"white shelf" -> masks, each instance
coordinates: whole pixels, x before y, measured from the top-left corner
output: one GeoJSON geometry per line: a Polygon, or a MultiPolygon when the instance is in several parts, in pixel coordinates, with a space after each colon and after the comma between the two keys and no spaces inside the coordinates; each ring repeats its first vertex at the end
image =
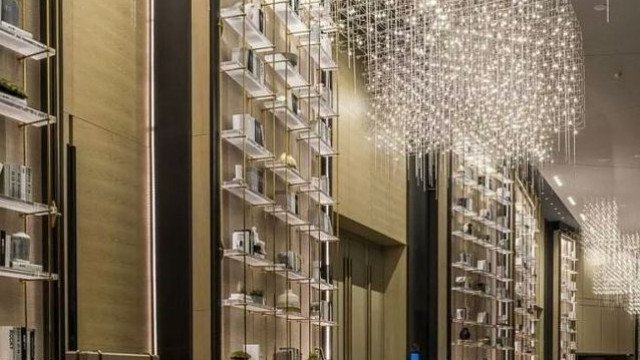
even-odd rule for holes
{"type": "Polygon", "coordinates": [[[223,189],[231,193],[241,199],[255,206],[265,206],[272,205],[273,201],[264,195],[249,189],[243,182],[233,181],[234,180],[225,182],[222,186],[223,189]]]}
{"type": "Polygon", "coordinates": [[[228,129],[221,132],[222,139],[226,141],[238,149],[246,154],[249,160],[258,161],[262,161],[273,158],[273,154],[263,146],[259,144],[245,135],[242,129],[228,129]]]}
{"type": "Polygon", "coordinates": [[[323,291],[334,291],[338,289],[337,286],[327,282],[327,281],[323,280],[317,281],[319,280],[311,278],[301,281],[301,283],[306,284],[310,284],[311,287],[318,290],[323,291]]]}
{"type": "Polygon", "coordinates": [[[0,277],[17,279],[27,281],[54,281],[58,279],[58,275],[56,274],[40,271],[35,272],[31,271],[27,271],[8,267],[0,267],[0,277]]]}
{"type": "Polygon", "coordinates": [[[324,320],[320,319],[317,317],[311,317],[310,320],[311,324],[316,326],[325,327],[333,327],[338,326],[337,322],[328,320],[324,320]]]}
{"type": "Polygon", "coordinates": [[[273,49],[273,45],[271,42],[255,25],[248,21],[246,15],[236,6],[226,7],[221,9],[221,17],[225,23],[231,27],[239,36],[242,36],[244,30],[245,41],[249,48],[258,51],[267,51],[273,49]]]}
{"type": "Polygon", "coordinates": [[[300,174],[298,170],[290,166],[285,165],[280,161],[269,161],[265,163],[265,167],[273,172],[281,179],[288,184],[293,186],[297,186],[304,185],[308,183],[304,177],[300,174]]]}
{"type": "Polygon", "coordinates": [[[265,258],[245,253],[244,251],[232,249],[224,249],[224,257],[244,263],[252,267],[263,268],[263,267],[272,266],[273,263],[265,258]]]}
{"type": "Polygon", "coordinates": [[[280,53],[274,53],[270,54],[266,54],[264,57],[265,64],[272,68],[278,75],[282,81],[286,83],[289,88],[295,89],[305,87],[309,85],[307,81],[303,78],[293,65],[280,53]]]}
{"type": "Polygon", "coordinates": [[[307,321],[310,319],[301,312],[289,311],[278,309],[276,313],[276,316],[280,318],[292,321],[307,321]]]}
{"type": "Polygon", "coordinates": [[[310,198],[318,204],[326,206],[333,205],[334,201],[332,197],[328,194],[318,188],[314,186],[310,184],[305,185],[300,188],[300,192],[307,193],[310,198]]]}
{"type": "Polygon", "coordinates": [[[263,104],[264,108],[275,115],[289,130],[294,131],[304,130],[308,128],[307,124],[301,117],[286,106],[284,102],[280,103],[278,102],[268,101],[263,104]]]}
{"type": "Polygon", "coordinates": [[[308,131],[300,134],[299,140],[309,145],[309,147],[321,156],[332,156],[336,154],[334,150],[331,145],[321,138],[313,131],[308,131]]]}
{"type": "Polygon", "coordinates": [[[0,115],[4,116],[23,124],[35,126],[43,126],[47,125],[47,119],[51,118],[50,122],[54,123],[56,118],[50,117],[45,113],[29,107],[26,103],[19,100],[14,97],[1,92],[0,93],[0,115]]]}
{"type": "Polygon", "coordinates": [[[301,228],[301,232],[308,233],[310,237],[322,242],[332,242],[339,241],[339,238],[325,231],[320,229],[314,225],[309,225],[301,228]]]}
{"type": "Polygon", "coordinates": [[[47,205],[39,203],[33,202],[26,202],[21,200],[8,197],[0,195],[0,208],[8,210],[17,212],[24,215],[43,216],[48,215],[52,213],[55,213],[55,209],[51,208],[47,205]]]}
{"type": "Polygon", "coordinates": [[[309,29],[306,24],[302,21],[300,17],[291,7],[287,1],[277,0],[266,0],[265,5],[272,7],[276,16],[284,26],[286,24],[289,34],[294,35],[304,35],[308,33],[309,29]]]}
{"type": "Polygon", "coordinates": [[[317,89],[302,89],[299,93],[300,99],[301,99],[322,118],[328,118],[337,117],[338,115],[336,111],[333,108],[327,101],[322,98],[317,89]]]}
{"type": "Polygon", "coordinates": [[[261,314],[273,314],[277,311],[273,307],[266,305],[260,304],[256,304],[251,302],[247,302],[239,300],[225,299],[223,302],[223,306],[234,308],[241,310],[245,310],[249,312],[261,314]]]}
{"type": "Polygon", "coordinates": [[[326,50],[320,43],[319,41],[311,40],[303,36],[300,41],[300,46],[305,48],[310,55],[312,59],[317,65],[320,69],[327,70],[337,69],[338,67],[336,63],[333,59],[331,53],[326,50]]]}
{"type": "Polygon", "coordinates": [[[457,205],[453,205],[452,208],[452,209],[454,212],[462,214],[462,215],[470,218],[475,219],[479,216],[478,215],[477,213],[462,206],[457,205]]]}
{"type": "Polygon", "coordinates": [[[32,37],[28,36],[26,31],[19,30],[3,22],[0,25],[0,45],[17,53],[25,57],[36,60],[40,60],[51,56],[55,56],[56,52],[55,50],[33,39],[32,37]]]}
{"type": "Polygon", "coordinates": [[[243,64],[237,61],[226,61],[221,63],[221,70],[234,80],[238,85],[243,86],[247,94],[251,98],[269,98],[274,96],[273,92],[267,88],[267,86],[258,79],[250,72],[244,68],[243,64]]]}
{"type": "Polygon", "coordinates": [[[298,215],[286,210],[278,205],[273,206],[269,206],[265,208],[265,212],[269,213],[286,224],[290,226],[294,226],[294,227],[307,225],[309,223],[303,219],[298,215]]]}

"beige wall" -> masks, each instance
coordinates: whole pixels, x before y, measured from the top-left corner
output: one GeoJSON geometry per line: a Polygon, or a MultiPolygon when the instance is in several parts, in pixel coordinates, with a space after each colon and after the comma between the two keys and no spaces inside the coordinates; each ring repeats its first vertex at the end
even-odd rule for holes
{"type": "Polygon", "coordinates": [[[341,215],[370,228],[402,244],[406,244],[406,185],[405,162],[403,156],[398,156],[399,160],[395,161],[376,150],[373,142],[367,140],[368,135],[366,117],[368,102],[360,65],[356,68],[349,65],[346,55],[341,55],[338,80],[339,106],[338,132],[339,144],[338,170],[335,174],[334,182],[337,186],[338,196],[340,203],[339,211],[341,215]]]}
{"type": "Polygon", "coordinates": [[[577,311],[578,353],[587,353],[628,354],[634,354],[634,318],[627,314],[625,310],[612,304],[606,303],[593,294],[592,271],[579,248],[578,277],[578,304],[577,311]]]}
{"type": "Polygon", "coordinates": [[[143,353],[150,351],[148,215],[147,128],[147,0],[71,0],[64,3],[64,70],[65,114],[73,114],[73,143],[77,146],[78,268],[78,345],[81,350],[99,350],[116,352],[143,353]]]}

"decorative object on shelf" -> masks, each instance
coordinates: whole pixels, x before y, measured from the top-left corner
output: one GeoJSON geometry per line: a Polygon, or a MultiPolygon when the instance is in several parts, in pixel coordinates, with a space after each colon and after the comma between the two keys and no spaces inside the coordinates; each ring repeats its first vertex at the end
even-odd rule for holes
{"type": "Polygon", "coordinates": [[[308,357],[307,360],[320,360],[320,359],[317,353],[315,352],[311,352],[308,357]]]}
{"type": "Polygon", "coordinates": [[[298,169],[297,161],[295,159],[292,155],[283,152],[280,156],[279,158],[280,162],[291,168],[296,169],[298,169]]]}
{"type": "Polygon", "coordinates": [[[459,287],[465,289],[469,289],[470,287],[470,282],[467,276],[457,276],[454,283],[456,287],[459,287]]]}
{"type": "Polygon", "coordinates": [[[467,320],[468,309],[466,308],[460,308],[456,309],[456,319],[459,320],[463,321],[467,320]]]}
{"type": "Polygon", "coordinates": [[[459,339],[462,340],[468,340],[471,338],[471,334],[470,330],[466,327],[463,327],[460,332],[459,335],[459,339]]]}
{"type": "Polygon", "coordinates": [[[290,251],[280,252],[277,256],[278,263],[284,266],[288,270],[295,272],[301,272],[302,260],[301,256],[293,251],[289,250],[290,251]]]}
{"type": "Polygon", "coordinates": [[[333,317],[332,304],[328,301],[318,301],[310,303],[310,314],[311,318],[315,320],[326,321],[332,321],[333,317]]]}
{"type": "Polygon", "coordinates": [[[255,304],[261,305],[265,305],[264,290],[254,289],[249,294],[249,299],[250,297],[252,303],[255,304]]]}
{"type": "MultiPolygon", "coordinates": [[[[261,6],[259,2],[247,2],[244,6],[244,11],[246,15],[247,20],[261,33],[265,34],[266,25],[265,16],[261,6]]],[[[235,4],[236,7],[242,8],[242,2],[240,2],[235,4]]]]}
{"type": "Polygon", "coordinates": [[[468,222],[466,223],[464,223],[462,227],[462,232],[469,235],[473,235],[473,232],[474,226],[472,223],[468,222]]]}
{"type": "Polygon", "coordinates": [[[265,64],[263,60],[256,54],[254,50],[241,47],[237,47],[232,50],[231,57],[231,61],[240,64],[245,67],[248,72],[254,76],[255,80],[260,84],[264,84],[265,76],[265,64]]]}
{"type": "Polygon", "coordinates": [[[251,166],[246,169],[246,183],[248,188],[253,191],[260,194],[265,194],[264,181],[264,169],[252,166],[251,166]]]}
{"type": "Polygon", "coordinates": [[[262,354],[260,350],[261,349],[260,344],[245,344],[244,346],[244,350],[250,357],[250,359],[261,360],[262,360],[262,354]]]}
{"type": "Polygon", "coordinates": [[[241,251],[248,255],[255,256],[264,259],[266,255],[266,247],[265,242],[261,241],[256,227],[255,226],[250,229],[238,230],[234,231],[232,235],[232,249],[241,251]]]}
{"type": "Polygon", "coordinates": [[[511,193],[508,188],[504,187],[499,187],[496,191],[496,197],[503,200],[504,201],[511,201],[511,193]]]}
{"type": "Polygon", "coordinates": [[[325,175],[323,175],[319,177],[312,177],[311,180],[311,184],[312,188],[315,188],[325,193],[329,193],[329,178],[325,175]]]}
{"type": "Polygon", "coordinates": [[[24,165],[0,163],[0,191],[2,195],[27,202],[33,202],[32,187],[32,171],[30,167],[24,165]]]}
{"type": "Polygon", "coordinates": [[[328,125],[326,121],[327,120],[320,119],[311,123],[311,127],[317,134],[320,139],[328,144],[332,144],[332,136],[331,129],[328,125]]]}
{"type": "Polygon", "coordinates": [[[251,354],[250,356],[247,352],[238,350],[231,353],[230,358],[230,360],[247,360],[252,359],[251,354]]]}
{"type": "Polygon", "coordinates": [[[327,265],[322,262],[323,261],[314,260],[312,264],[312,279],[317,281],[318,282],[327,282],[329,281],[327,273],[327,265]]]}
{"type": "Polygon", "coordinates": [[[255,141],[258,145],[264,146],[264,142],[263,127],[261,123],[253,117],[246,114],[234,114],[232,118],[232,126],[234,130],[242,131],[246,135],[249,140],[255,141]]]}
{"type": "Polygon", "coordinates": [[[281,206],[289,212],[295,215],[299,215],[299,200],[297,192],[287,191],[278,191],[276,194],[276,203],[281,206]]]}
{"type": "Polygon", "coordinates": [[[27,96],[22,89],[15,84],[10,82],[3,78],[0,81],[0,92],[4,93],[17,99],[17,100],[26,104],[27,96]]]}
{"type": "Polygon", "coordinates": [[[20,27],[21,12],[21,8],[20,4],[18,0],[0,0],[1,8],[1,18],[2,22],[7,23],[15,27],[20,27]]]}
{"type": "Polygon", "coordinates": [[[464,251],[459,254],[459,262],[462,264],[469,266],[473,263],[473,255],[464,251]]]}
{"type": "Polygon", "coordinates": [[[0,326],[0,359],[5,360],[32,360],[37,358],[36,351],[36,333],[34,329],[24,327],[0,326]]]}
{"type": "Polygon", "coordinates": [[[476,320],[478,324],[483,324],[487,323],[488,315],[488,313],[483,311],[484,312],[478,312],[476,320]]]}
{"type": "Polygon", "coordinates": [[[466,210],[472,211],[473,209],[473,199],[464,197],[457,199],[457,205],[465,209],[466,210]]]}
{"type": "Polygon", "coordinates": [[[480,217],[487,220],[492,220],[493,214],[492,216],[492,212],[490,208],[484,208],[486,209],[481,209],[479,213],[480,217]]]}
{"type": "Polygon", "coordinates": [[[476,265],[477,270],[488,272],[492,271],[491,270],[490,263],[487,262],[487,260],[478,260],[476,264],[477,266],[476,265]]]}
{"type": "Polygon", "coordinates": [[[279,348],[274,355],[274,360],[302,360],[301,353],[299,349],[295,348],[279,348]]]}

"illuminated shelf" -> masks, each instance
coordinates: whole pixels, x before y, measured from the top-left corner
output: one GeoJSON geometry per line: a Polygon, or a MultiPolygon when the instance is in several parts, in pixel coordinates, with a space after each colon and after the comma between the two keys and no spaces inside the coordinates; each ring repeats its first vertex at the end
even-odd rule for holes
{"type": "Polygon", "coordinates": [[[462,206],[457,205],[453,205],[452,208],[453,211],[462,215],[473,219],[477,219],[478,215],[477,213],[462,206]]]}
{"type": "Polygon", "coordinates": [[[304,177],[300,173],[297,169],[290,166],[286,165],[280,161],[269,161],[265,163],[265,167],[273,172],[281,179],[290,185],[296,186],[303,185],[308,183],[304,177]]]}
{"type": "Polygon", "coordinates": [[[497,278],[495,274],[489,272],[484,270],[478,269],[477,268],[463,263],[457,262],[452,264],[452,267],[465,272],[485,277],[493,279],[497,278]]]}
{"type": "Polygon", "coordinates": [[[497,299],[493,295],[484,293],[484,292],[477,290],[466,289],[461,287],[453,287],[451,290],[458,293],[466,295],[470,295],[472,296],[493,300],[497,299]]]}
{"type": "Polygon", "coordinates": [[[19,100],[14,97],[1,92],[0,93],[0,114],[17,122],[38,127],[47,125],[47,119],[51,119],[49,123],[55,123],[55,117],[50,117],[45,113],[29,107],[26,103],[19,100]]]}
{"type": "Polygon", "coordinates": [[[319,280],[311,278],[309,279],[302,280],[301,283],[306,284],[310,284],[311,287],[318,290],[323,291],[333,291],[338,289],[338,287],[337,286],[330,283],[325,280],[319,280]]]}
{"type": "Polygon", "coordinates": [[[270,261],[263,257],[258,256],[249,254],[243,251],[234,249],[224,249],[224,257],[227,258],[244,263],[252,267],[261,268],[271,266],[274,264],[270,261]]]}
{"type": "Polygon", "coordinates": [[[273,201],[264,195],[254,191],[249,188],[242,182],[233,180],[225,182],[222,186],[223,189],[231,193],[241,199],[255,206],[267,206],[273,204],[273,201]]]}
{"type": "Polygon", "coordinates": [[[308,86],[308,82],[304,79],[294,66],[287,60],[283,54],[280,53],[266,54],[264,57],[265,64],[271,67],[284,83],[285,82],[289,87],[294,89],[308,86]]]}
{"type": "Polygon", "coordinates": [[[245,310],[252,313],[265,314],[272,314],[276,312],[276,309],[270,306],[262,304],[257,304],[250,302],[240,300],[230,299],[224,299],[223,302],[223,306],[234,308],[241,310],[245,310]]]}
{"type": "Polygon", "coordinates": [[[276,312],[276,317],[291,321],[309,321],[309,317],[304,315],[302,312],[288,311],[287,311],[279,309],[276,312]]]}
{"type": "Polygon", "coordinates": [[[50,273],[42,271],[28,271],[7,267],[0,267],[0,277],[17,279],[27,281],[53,281],[58,280],[58,274],[50,273]]]}
{"type": "Polygon", "coordinates": [[[318,67],[324,70],[336,69],[338,67],[336,63],[333,59],[330,51],[328,51],[321,45],[319,41],[315,40],[311,40],[306,37],[302,37],[300,41],[300,46],[304,48],[309,54],[318,67]]]}
{"type": "Polygon", "coordinates": [[[321,205],[333,205],[334,201],[330,195],[309,183],[309,184],[305,185],[300,188],[300,192],[307,193],[310,198],[317,203],[321,205]]]}
{"type": "Polygon", "coordinates": [[[48,205],[34,202],[26,202],[21,200],[8,197],[0,195],[0,208],[8,210],[17,212],[24,215],[43,216],[48,215],[55,212],[55,209],[49,207],[48,205]]]}
{"type": "Polygon", "coordinates": [[[226,61],[221,63],[221,70],[231,78],[246,91],[249,97],[254,98],[269,98],[274,96],[273,92],[253,74],[249,71],[238,61],[226,61]]]}
{"type": "Polygon", "coordinates": [[[314,225],[310,225],[301,228],[300,231],[303,232],[308,233],[310,237],[322,242],[330,242],[339,241],[339,238],[321,229],[314,225]]]}
{"type": "Polygon", "coordinates": [[[269,206],[264,209],[266,212],[272,215],[286,224],[290,226],[301,226],[308,225],[307,221],[303,219],[298,215],[286,210],[282,206],[277,205],[273,206],[269,206]]]}
{"type": "Polygon", "coordinates": [[[228,129],[221,132],[221,138],[241,151],[243,151],[249,160],[265,160],[273,158],[273,154],[262,145],[251,139],[245,135],[242,129],[228,129]]]}
{"type": "Polygon", "coordinates": [[[302,271],[298,272],[289,269],[288,270],[284,264],[276,263],[265,267],[264,268],[265,271],[275,272],[277,275],[281,276],[290,281],[304,281],[310,278],[304,273],[302,271]]]}
{"type": "Polygon", "coordinates": [[[332,146],[313,131],[308,131],[300,134],[299,140],[309,145],[309,147],[321,156],[332,156],[336,154],[332,146]]]}
{"type": "Polygon", "coordinates": [[[338,326],[337,322],[328,320],[319,319],[318,317],[313,317],[313,315],[310,319],[311,324],[316,326],[325,327],[333,327],[338,326]]]}
{"type": "Polygon", "coordinates": [[[331,105],[321,96],[321,89],[317,85],[309,89],[300,89],[299,96],[305,103],[304,107],[308,104],[313,111],[319,116],[324,118],[328,118],[337,117],[338,115],[331,105]]]}
{"type": "Polygon", "coordinates": [[[250,21],[247,18],[243,11],[236,6],[235,6],[220,9],[220,14],[223,21],[228,25],[240,36],[244,33],[245,41],[248,47],[257,51],[265,51],[273,49],[273,45],[269,39],[250,21]]]}
{"type": "Polygon", "coordinates": [[[473,348],[477,348],[482,349],[491,350],[495,349],[495,347],[481,342],[470,340],[467,341],[463,340],[459,340],[452,343],[452,346],[460,347],[473,348]]]}
{"type": "Polygon", "coordinates": [[[296,35],[302,35],[307,34],[309,30],[307,26],[301,19],[297,12],[293,10],[287,1],[277,0],[266,0],[265,5],[273,8],[276,16],[284,26],[286,24],[289,34],[296,35]]]}
{"type": "Polygon", "coordinates": [[[266,110],[274,114],[289,130],[294,131],[304,130],[308,128],[307,124],[301,117],[286,106],[285,102],[275,101],[266,101],[263,105],[266,110]]]}
{"type": "Polygon", "coordinates": [[[25,57],[37,60],[44,59],[51,56],[55,56],[56,52],[55,50],[33,39],[28,32],[14,27],[4,22],[0,22],[0,45],[17,53],[25,57]]]}

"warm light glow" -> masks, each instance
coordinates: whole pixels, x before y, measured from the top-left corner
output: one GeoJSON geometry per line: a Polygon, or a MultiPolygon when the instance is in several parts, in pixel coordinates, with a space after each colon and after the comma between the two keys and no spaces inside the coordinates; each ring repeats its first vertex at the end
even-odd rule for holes
{"type": "Polygon", "coordinates": [[[576,202],[574,198],[572,196],[568,196],[567,199],[572,206],[576,206],[576,202]]]}
{"type": "Polygon", "coordinates": [[[553,178],[554,181],[558,187],[562,187],[563,185],[563,183],[559,177],[560,176],[554,175],[553,178]]]}

